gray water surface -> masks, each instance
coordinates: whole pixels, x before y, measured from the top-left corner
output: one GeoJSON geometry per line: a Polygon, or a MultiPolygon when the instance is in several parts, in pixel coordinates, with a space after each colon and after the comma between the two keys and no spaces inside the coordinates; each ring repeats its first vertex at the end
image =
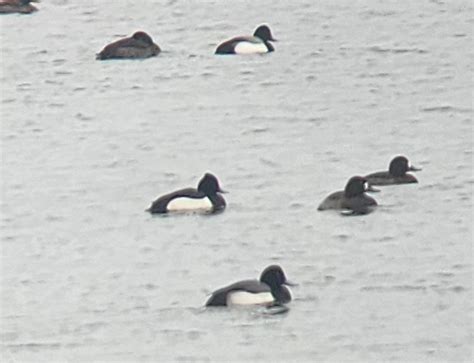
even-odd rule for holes
{"type": "Polygon", "coordinates": [[[468,1],[257,1],[153,1],[107,1],[79,2],[55,0],[38,3],[40,11],[30,16],[1,16],[1,225],[1,360],[6,362],[97,361],[346,361],[376,362],[385,361],[472,362],[472,194],[473,190],[472,67],[472,3],[468,1]],[[343,188],[349,176],[385,169],[392,156],[405,153],[423,171],[417,174],[420,184],[388,187],[374,196],[381,206],[371,215],[351,218],[315,210],[328,193],[343,188]],[[298,282],[288,314],[270,315],[259,309],[203,309],[206,297],[212,290],[239,279],[256,278],[266,265],[280,263],[290,279],[298,282]],[[217,175],[227,193],[228,209],[220,215],[151,216],[143,210],[160,194],[195,184],[206,170],[217,175]],[[94,61],[95,54],[106,44],[140,29],[148,32],[164,51],[156,58],[140,61],[94,61]],[[278,40],[275,53],[256,56],[213,56],[215,45],[231,36],[250,33],[262,22],[268,22],[278,40]]]}

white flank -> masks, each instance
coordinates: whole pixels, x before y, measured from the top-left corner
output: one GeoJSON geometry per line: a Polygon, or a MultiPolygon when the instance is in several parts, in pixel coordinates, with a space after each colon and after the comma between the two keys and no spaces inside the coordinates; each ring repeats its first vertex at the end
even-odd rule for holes
{"type": "Polygon", "coordinates": [[[237,44],[234,49],[235,53],[240,54],[250,54],[263,53],[267,53],[268,49],[264,43],[255,43],[242,41],[237,44]]]}
{"type": "Polygon", "coordinates": [[[269,292],[259,293],[251,293],[243,291],[236,291],[228,294],[227,297],[227,305],[263,305],[271,303],[274,301],[273,295],[269,292]]]}
{"type": "Polygon", "coordinates": [[[182,211],[203,210],[212,210],[212,204],[210,200],[206,197],[201,199],[186,198],[177,198],[168,203],[167,208],[168,211],[182,211]]]}

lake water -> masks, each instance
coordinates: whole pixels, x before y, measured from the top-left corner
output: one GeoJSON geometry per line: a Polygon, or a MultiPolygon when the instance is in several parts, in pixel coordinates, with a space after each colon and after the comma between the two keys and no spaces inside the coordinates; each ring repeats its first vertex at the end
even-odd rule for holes
{"type": "Polygon", "coordinates": [[[251,361],[472,362],[472,260],[473,174],[472,67],[473,14],[471,1],[257,1],[146,1],[105,1],[81,2],[55,0],[41,2],[35,15],[2,15],[1,21],[1,362],[180,361],[251,361]],[[374,196],[380,204],[374,214],[351,218],[315,209],[328,193],[342,189],[350,176],[386,169],[392,156],[403,153],[424,170],[416,174],[420,184],[386,187],[374,196]],[[281,265],[290,279],[298,282],[288,314],[270,315],[259,309],[203,309],[207,295],[216,288],[243,278],[257,278],[263,268],[275,262],[281,265]],[[227,193],[228,210],[218,215],[151,216],[143,211],[158,195],[195,184],[207,170],[217,175],[227,193]],[[141,61],[95,61],[95,54],[106,44],[140,29],[148,32],[164,51],[159,57],[141,61]],[[232,36],[251,33],[258,24],[269,23],[277,39],[275,53],[256,56],[213,56],[217,43],[232,36]]]}

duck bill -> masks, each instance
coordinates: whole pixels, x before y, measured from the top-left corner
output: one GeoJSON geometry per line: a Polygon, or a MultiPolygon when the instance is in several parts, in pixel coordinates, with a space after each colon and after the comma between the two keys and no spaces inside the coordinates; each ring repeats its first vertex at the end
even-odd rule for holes
{"type": "Polygon", "coordinates": [[[225,194],[229,193],[229,192],[220,188],[217,190],[219,193],[225,194]]]}
{"type": "Polygon", "coordinates": [[[268,40],[275,42],[279,42],[277,41],[279,40],[272,37],[271,39],[268,40]]]}
{"type": "Polygon", "coordinates": [[[293,286],[298,286],[298,284],[290,281],[286,280],[284,284],[284,285],[293,286]]]}
{"type": "Polygon", "coordinates": [[[422,168],[419,168],[414,166],[411,166],[407,169],[410,171],[415,171],[413,172],[420,171],[422,170],[422,168]]]}
{"type": "Polygon", "coordinates": [[[366,191],[369,192],[380,192],[380,189],[375,188],[371,185],[369,185],[366,191]]]}

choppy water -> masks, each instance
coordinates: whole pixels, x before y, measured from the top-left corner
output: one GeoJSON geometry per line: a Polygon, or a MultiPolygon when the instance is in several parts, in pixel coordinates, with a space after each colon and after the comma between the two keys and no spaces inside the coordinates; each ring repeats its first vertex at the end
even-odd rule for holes
{"type": "Polygon", "coordinates": [[[311,1],[213,1],[113,1],[79,2],[55,0],[39,3],[40,11],[31,16],[1,16],[1,176],[2,194],[1,361],[269,361],[472,361],[472,341],[472,5],[470,1],[356,2],[311,1]],[[209,291],[238,279],[255,277],[270,263],[281,263],[290,279],[299,282],[288,314],[271,316],[255,310],[206,311],[202,306],[209,291]],[[376,196],[381,207],[369,216],[351,218],[315,211],[318,204],[327,194],[342,187],[350,176],[384,169],[394,154],[405,154],[420,167],[419,185],[388,187],[376,196]],[[215,216],[152,217],[143,211],[157,195],[194,184],[206,170],[214,172],[228,191],[228,210],[215,216]],[[96,62],[93,57],[106,43],[139,29],[148,31],[164,51],[158,58],[142,61],[96,62]],[[219,57],[212,54],[218,42],[234,35],[249,33],[261,22],[269,22],[277,39],[276,52],[265,56],[219,57]]]}

